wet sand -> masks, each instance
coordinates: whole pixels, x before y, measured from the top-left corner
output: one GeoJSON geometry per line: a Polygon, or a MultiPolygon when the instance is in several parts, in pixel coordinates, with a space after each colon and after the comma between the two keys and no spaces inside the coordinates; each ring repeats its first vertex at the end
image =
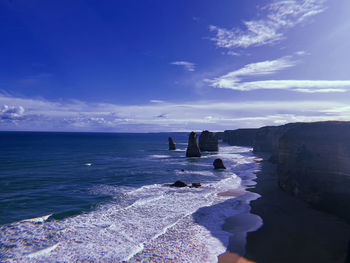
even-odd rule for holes
{"type": "MultiPolygon", "coordinates": [[[[264,224],[258,231],[248,233],[245,257],[249,260],[261,263],[308,263],[312,262],[325,263],[342,263],[346,262],[347,253],[349,252],[350,225],[338,217],[310,208],[308,204],[294,197],[290,196],[284,192],[278,187],[276,171],[276,166],[266,161],[261,161],[261,170],[257,175],[257,185],[253,188],[248,190],[259,194],[263,197],[251,202],[252,209],[251,213],[258,215],[263,218],[264,224]]],[[[266,160],[270,156],[259,156],[266,160]]]]}

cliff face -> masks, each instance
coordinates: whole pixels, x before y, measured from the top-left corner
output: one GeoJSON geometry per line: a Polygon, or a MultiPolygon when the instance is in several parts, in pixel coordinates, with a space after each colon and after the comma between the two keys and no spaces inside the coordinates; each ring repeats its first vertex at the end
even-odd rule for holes
{"type": "Polygon", "coordinates": [[[280,187],[289,193],[299,197],[313,205],[315,207],[333,213],[350,221],[350,122],[318,122],[316,123],[300,123],[289,128],[285,132],[280,138],[278,148],[278,174],[280,187]]]}
{"type": "Polygon", "coordinates": [[[224,140],[224,132],[216,132],[215,135],[215,137],[219,140],[224,140]]]}
{"type": "Polygon", "coordinates": [[[200,151],[219,151],[219,149],[218,138],[211,132],[207,130],[204,130],[199,137],[199,145],[200,151]]]}
{"type": "Polygon", "coordinates": [[[278,150],[279,140],[282,135],[288,130],[294,127],[299,125],[301,123],[289,123],[289,124],[278,126],[266,126],[261,128],[257,130],[254,143],[254,152],[269,152],[273,154],[277,154],[278,150]]]}
{"type": "Polygon", "coordinates": [[[238,146],[253,146],[256,133],[258,129],[238,129],[234,130],[225,130],[223,136],[223,141],[226,142],[231,145],[238,146]]]}

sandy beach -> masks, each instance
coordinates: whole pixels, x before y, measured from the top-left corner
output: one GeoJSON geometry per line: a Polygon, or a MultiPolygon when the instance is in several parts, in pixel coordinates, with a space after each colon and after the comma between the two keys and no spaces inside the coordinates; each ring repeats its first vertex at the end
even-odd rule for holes
{"type": "MultiPolygon", "coordinates": [[[[306,203],[283,192],[278,186],[277,181],[276,166],[267,161],[261,161],[261,170],[257,175],[257,185],[249,190],[262,196],[258,199],[251,202],[252,213],[261,216],[264,222],[263,226],[258,231],[248,233],[245,258],[260,263],[301,263],[305,262],[331,263],[340,263],[349,262],[347,257],[348,251],[348,245],[350,234],[350,225],[343,220],[335,216],[310,208],[306,203]]],[[[269,156],[259,156],[266,160],[269,156]]]]}

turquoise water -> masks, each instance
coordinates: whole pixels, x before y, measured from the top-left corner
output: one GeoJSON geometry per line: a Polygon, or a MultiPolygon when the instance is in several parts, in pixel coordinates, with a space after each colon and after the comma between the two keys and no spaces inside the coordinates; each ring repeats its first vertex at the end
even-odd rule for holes
{"type": "Polygon", "coordinates": [[[215,262],[216,256],[226,250],[231,233],[223,232],[221,226],[229,216],[250,212],[249,201],[258,197],[248,192],[239,197],[219,197],[217,193],[229,190],[245,189],[247,185],[253,185],[254,172],[260,167],[253,161],[254,156],[249,148],[220,145],[220,153],[204,153],[202,158],[186,158],[187,133],[133,134],[0,132],[0,259],[5,262],[12,260],[23,262],[68,262],[77,261],[110,262],[134,261],[144,258],[148,262],[170,258],[174,262],[182,262],[187,260],[193,262],[215,262]],[[187,183],[198,182],[202,183],[202,188],[173,188],[163,185],[180,179],[187,183]],[[224,171],[214,171],[212,167],[213,159],[221,157],[228,169],[224,171]],[[172,135],[177,145],[177,151],[169,151],[167,137],[172,135]],[[190,250],[184,248],[183,239],[188,243],[190,250]]]}

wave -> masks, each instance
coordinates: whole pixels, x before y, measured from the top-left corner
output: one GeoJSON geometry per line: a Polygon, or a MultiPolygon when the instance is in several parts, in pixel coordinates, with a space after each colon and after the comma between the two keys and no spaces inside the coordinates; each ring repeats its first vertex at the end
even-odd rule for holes
{"type": "MultiPolygon", "coordinates": [[[[49,215],[39,218],[20,221],[0,228],[0,250],[5,256],[5,260],[23,262],[58,261],[69,262],[76,261],[115,262],[125,261],[136,262],[140,259],[152,261],[152,257],[157,257],[161,262],[166,259],[176,262],[216,262],[218,254],[225,252],[229,238],[232,234],[223,230],[222,226],[228,217],[249,212],[249,201],[258,197],[252,193],[245,193],[237,197],[218,195],[218,193],[237,189],[242,192],[242,185],[254,177],[253,171],[258,169],[258,164],[253,161],[250,156],[244,156],[235,152],[241,151],[245,153],[242,149],[234,148],[230,154],[229,150],[222,155],[229,165],[228,170],[221,173],[212,170],[198,171],[190,170],[181,172],[187,174],[191,179],[191,175],[216,178],[216,181],[204,181],[201,188],[173,188],[158,184],[147,185],[138,188],[103,185],[97,185],[90,191],[97,195],[108,195],[112,197],[112,201],[100,205],[94,210],[87,213],[76,214],[56,220],[55,215],[49,215]],[[25,222],[42,222],[39,224],[29,224],[25,222]]],[[[170,158],[164,155],[152,155],[156,158],[170,158]]],[[[202,160],[203,164],[208,165],[206,160],[202,160]]],[[[198,163],[193,163],[194,167],[198,167],[198,163]]]]}

